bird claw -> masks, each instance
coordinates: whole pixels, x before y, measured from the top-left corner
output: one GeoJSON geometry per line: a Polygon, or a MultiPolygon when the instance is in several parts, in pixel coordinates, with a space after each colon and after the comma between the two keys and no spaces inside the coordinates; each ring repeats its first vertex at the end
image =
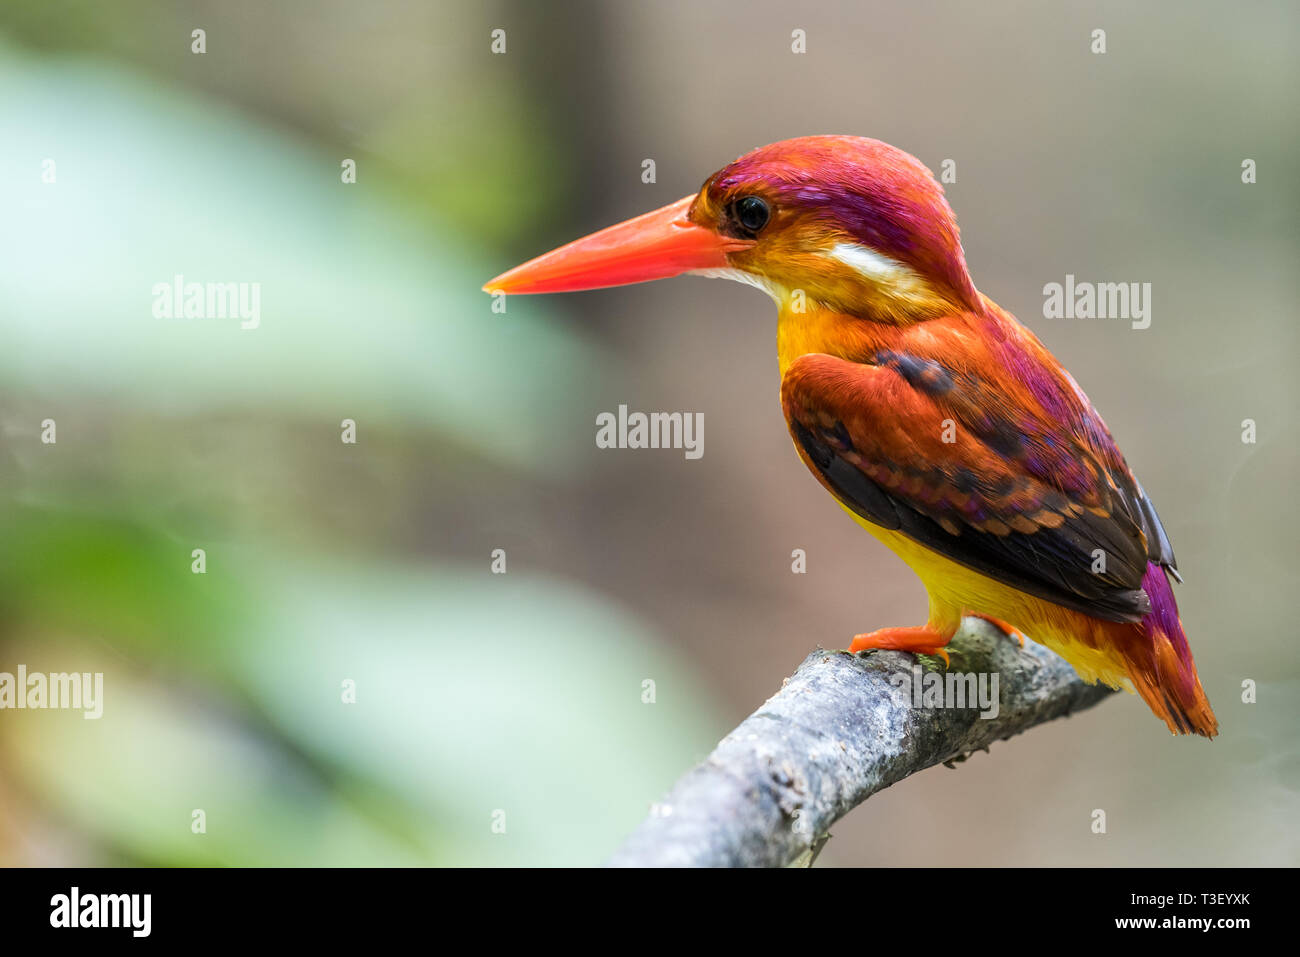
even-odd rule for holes
{"type": "Polygon", "coordinates": [[[1025,636],[1019,629],[998,618],[972,611],[963,612],[963,617],[974,617],[985,621],[991,624],[1005,635],[1018,641],[1020,648],[1025,648],[1025,636]]]}
{"type": "Polygon", "coordinates": [[[927,626],[918,627],[899,627],[885,628],[855,636],[848,649],[851,654],[867,650],[896,650],[942,657],[946,667],[950,662],[949,655],[943,646],[947,644],[948,638],[927,626]]]}

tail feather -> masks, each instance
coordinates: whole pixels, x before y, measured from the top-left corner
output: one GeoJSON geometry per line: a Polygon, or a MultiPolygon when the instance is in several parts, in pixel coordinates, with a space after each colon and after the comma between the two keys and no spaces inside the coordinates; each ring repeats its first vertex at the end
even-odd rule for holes
{"type": "Polygon", "coordinates": [[[1140,640],[1132,643],[1125,650],[1125,660],[1133,687],[1175,734],[1196,733],[1212,739],[1218,732],[1218,723],[1198,677],[1194,661],[1180,622],[1171,586],[1162,567],[1151,563],[1143,580],[1143,587],[1151,601],[1152,612],[1134,626],[1140,640]]]}

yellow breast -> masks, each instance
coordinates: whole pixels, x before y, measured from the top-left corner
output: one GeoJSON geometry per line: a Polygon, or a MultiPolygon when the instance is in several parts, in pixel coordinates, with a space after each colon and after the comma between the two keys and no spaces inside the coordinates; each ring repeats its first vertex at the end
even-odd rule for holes
{"type": "Polygon", "coordinates": [[[870,523],[842,504],[854,520],[899,556],[921,580],[929,596],[928,625],[947,635],[956,629],[965,613],[976,612],[1001,619],[1068,660],[1086,682],[1100,681],[1112,687],[1132,690],[1124,662],[1117,656],[1105,630],[1111,625],[1027,594],[948,559],[901,534],[870,523]]]}

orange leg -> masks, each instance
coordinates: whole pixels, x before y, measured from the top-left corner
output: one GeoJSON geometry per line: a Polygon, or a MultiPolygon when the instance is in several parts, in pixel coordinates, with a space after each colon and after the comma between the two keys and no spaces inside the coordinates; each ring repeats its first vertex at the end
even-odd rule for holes
{"type": "Polygon", "coordinates": [[[1025,637],[1021,631],[1003,620],[987,615],[971,611],[966,611],[963,616],[975,617],[986,621],[993,625],[1009,637],[1017,640],[1022,649],[1025,643],[1025,637]]]}
{"type": "Polygon", "coordinates": [[[938,655],[947,665],[949,657],[943,646],[947,644],[952,635],[944,635],[927,625],[915,627],[895,627],[879,629],[870,633],[856,635],[849,648],[850,653],[873,649],[886,650],[898,650],[930,655],[938,655]]]}

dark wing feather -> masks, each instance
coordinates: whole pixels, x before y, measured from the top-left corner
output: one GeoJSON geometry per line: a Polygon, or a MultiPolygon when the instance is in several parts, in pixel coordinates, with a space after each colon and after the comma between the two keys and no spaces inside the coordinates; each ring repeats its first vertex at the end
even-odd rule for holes
{"type": "MultiPolygon", "coordinates": [[[[1077,438],[1055,433],[977,380],[926,359],[890,354],[883,364],[857,363],[825,355],[805,355],[791,365],[782,383],[782,398],[791,432],[807,463],[845,505],[874,524],[896,531],[958,563],[1032,595],[1109,621],[1136,622],[1151,611],[1141,584],[1149,560],[1173,568],[1173,554],[1153,507],[1118,455],[1097,453],[1077,438]],[[1104,553],[1104,570],[1097,568],[1097,552],[1104,553]]],[[[1109,439],[1098,419],[1091,425],[1109,439]]]]}

